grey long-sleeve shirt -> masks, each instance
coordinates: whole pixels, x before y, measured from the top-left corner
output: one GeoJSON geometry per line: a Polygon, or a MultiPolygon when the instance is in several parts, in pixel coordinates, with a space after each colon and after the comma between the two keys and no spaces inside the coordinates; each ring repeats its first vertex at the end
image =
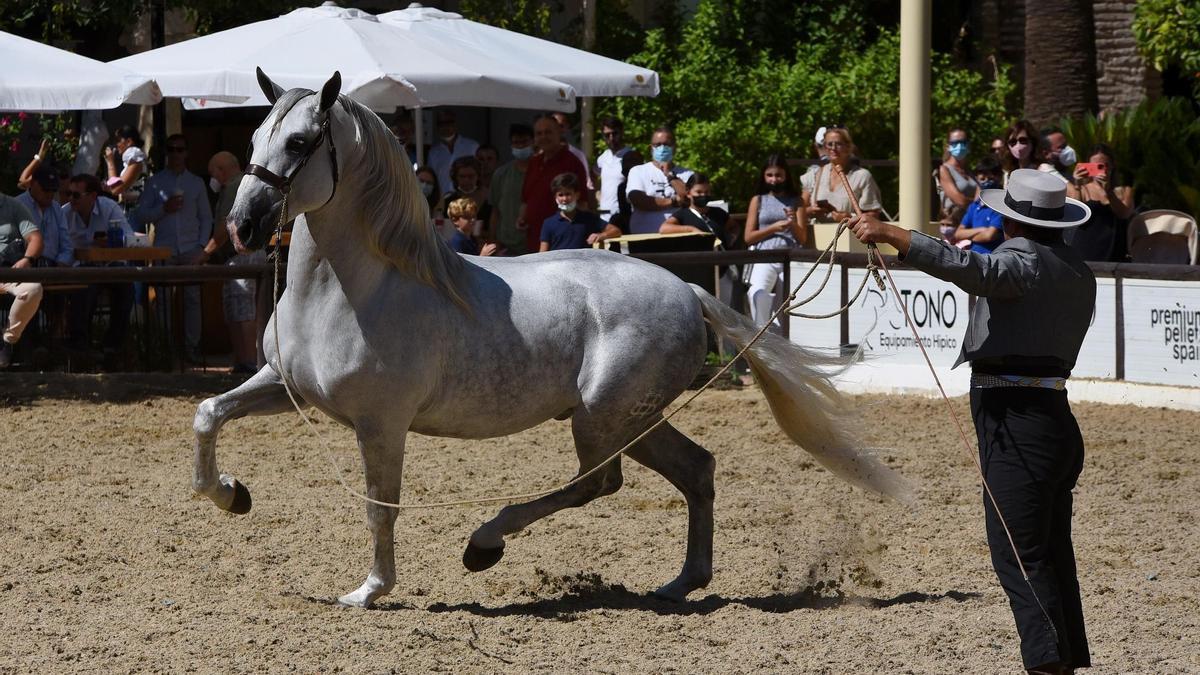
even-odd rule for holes
{"type": "Polygon", "coordinates": [[[982,254],[951,247],[934,238],[914,232],[904,263],[955,285],[978,298],[972,311],[956,367],[963,362],[1058,364],[1069,370],[1074,367],[1094,311],[1096,288],[1094,275],[1078,253],[1065,244],[1044,245],[1023,237],[1007,240],[990,254],[982,254]]]}

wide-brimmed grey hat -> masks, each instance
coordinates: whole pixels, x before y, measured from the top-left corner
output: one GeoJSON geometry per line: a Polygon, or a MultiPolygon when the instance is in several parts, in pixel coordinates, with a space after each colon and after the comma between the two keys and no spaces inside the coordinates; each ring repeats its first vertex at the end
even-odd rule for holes
{"type": "Polygon", "coordinates": [[[1060,177],[1034,169],[1017,169],[1009,174],[1007,188],[983,190],[980,197],[984,204],[1003,216],[1028,225],[1050,228],[1067,228],[1077,226],[1087,221],[1091,215],[1090,207],[1080,201],[1066,197],[1066,184],[1060,177]]]}

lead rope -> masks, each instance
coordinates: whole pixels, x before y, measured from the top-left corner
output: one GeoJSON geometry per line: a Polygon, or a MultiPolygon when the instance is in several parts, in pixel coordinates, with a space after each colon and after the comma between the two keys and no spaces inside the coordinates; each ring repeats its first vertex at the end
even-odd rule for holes
{"type": "MultiPolygon", "coordinates": [[[[275,368],[294,407],[309,429],[323,444],[326,456],[340,485],[350,494],[371,504],[403,510],[414,510],[533,499],[566,489],[586,479],[617,459],[658,427],[667,422],[691,403],[729,370],[761,337],[783,313],[812,301],[825,287],[831,276],[834,260],[833,251],[840,236],[848,226],[848,221],[842,222],[833,238],[796,287],[747,344],[700,388],[673,411],[665,415],[633,439],[592,468],[569,481],[556,487],[519,494],[477,497],[460,500],[429,503],[394,503],[377,500],[354,489],[345,480],[341,469],[331,451],[331,444],[298,403],[284,370],[278,325],[278,307],[281,254],[284,225],[287,221],[287,194],[284,193],[279,220],[276,226],[276,249],[272,255],[274,263],[273,312],[272,318],[276,356],[275,368]],[[796,296],[819,266],[828,253],[829,257],[826,276],[817,292],[799,302],[794,302],[796,296]]],[[[792,314],[811,318],[826,318],[839,314],[852,305],[862,290],[861,285],[859,292],[839,310],[825,315],[815,316],[792,314]]],[[[869,261],[868,267],[875,275],[879,274],[869,261]]]]}
{"type": "MultiPolygon", "coordinates": [[[[1022,575],[1058,643],[1058,632],[1050,616],[1033,586],[1006,521],[986,479],[979,456],[972,449],[963,425],[947,394],[910,316],[906,305],[901,298],[887,265],[874,243],[868,243],[868,261],[874,251],[875,259],[886,276],[896,302],[901,306],[906,324],[910,327],[916,343],[927,365],[960,436],[964,449],[973,460],[978,470],[982,485],[1001,523],[1022,575]]],[[[845,175],[839,166],[834,165],[833,173],[839,178],[849,198],[853,210],[857,216],[862,216],[862,211],[845,175]]]]}

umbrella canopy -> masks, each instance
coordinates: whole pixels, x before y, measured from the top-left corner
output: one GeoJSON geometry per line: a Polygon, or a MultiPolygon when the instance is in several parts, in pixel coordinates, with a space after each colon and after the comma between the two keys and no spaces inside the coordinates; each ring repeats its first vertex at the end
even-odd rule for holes
{"type": "Polygon", "coordinates": [[[65,110],[89,110],[114,108],[124,103],[153,104],[161,100],[159,89],[152,80],[124,69],[4,32],[0,32],[0,97],[0,111],[55,112],[65,110]]]}
{"type": "Polygon", "coordinates": [[[506,70],[529,72],[571,85],[578,96],[656,96],[659,92],[658,74],[654,71],[549,41],[464,19],[461,15],[426,7],[414,2],[408,9],[389,12],[379,15],[381,21],[401,28],[414,39],[423,39],[440,51],[468,55],[501,66],[506,70]]]}
{"type": "Polygon", "coordinates": [[[397,106],[412,107],[463,105],[570,110],[575,108],[575,93],[570,85],[469,54],[465,55],[428,39],[413,39],[410,33],[369,13],[328,3],[319,7],[297,9],[285,15],[159,48],[112,62],[117,65],[154,76],[166,96],[184,97],[187,107],[213,107],[230,104],[269,105],[259,87],[254,70],[259,67],[284,88],[303,87],[318,91],[334,70],[342,72],[343,93],[377,111],[393,111],[397,106]]]}

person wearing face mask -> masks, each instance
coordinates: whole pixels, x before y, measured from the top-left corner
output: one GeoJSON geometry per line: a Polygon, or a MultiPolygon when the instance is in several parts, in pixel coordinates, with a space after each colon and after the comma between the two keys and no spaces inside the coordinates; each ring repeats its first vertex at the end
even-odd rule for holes
{"type": "Polygon", "coordinates": [[[618,237],[622,234],[617,227],[603,222],[595,213],[578,209],[578,202],[581,191],[581,184],[577,175],[573,173],[563,173],[553,179],[551,186],[557,212],[544,220],[540,229],[539,252],[570,249],[582,249],[609,238],[618,237]]]}
{"type": "Polygon", "coordinates": [[[427,202],[431,218],[437,219],[442,217],[443,211],[442,193],[439,189],[439,184],[436,172],[430,166],[420,166],[415,171],[420,191],[427,202]]]}
{"type": "Polygon", "coordinates": [[[444,187],[452,185],[451,166],[454,160],[460,157],[474,157],[480,143],[458,133],[456,115],[452,109],[438,108],[435,117],[436,132],[438,140],[429,151],[427,163],[436,173],[439,185],[444,187]]]}
{"type": "Polygon", "coordinates": [[[1044,149],[1044,162],[1038,166],[1039,170],[1057,175],[1070,182],[1072,170],[1077,160],[1075,150],[1067,144],[1066,137],[1063,131],[1057,127],[1050,127],[1041,132],[1041,143],[1044,149]]]}
{"type": "Polygon", "coordinates": [[[1040,136],[1030,122],[1026,120],[1020,120],[1007,129],[1004,137],[1008,152],[1002,158],[1002,166],[1004,171],[1003,184],[1006,185],[1009,174],[1017,169],[1037,167],[1040,147],[1040,136]]]}
{"type": "MultiPolygon", "coordinates": [[[[1004,241],[1003,217],[981,200],[976,198],[968,207],[954,233],[954,240],[960,244],[960,248],[967,248],[978,253],[989,254],[1004,241]]],[[[979,190],[991,190],[1000,188],[1001,172],[999,163],[993,156],[984,156],[975,166],[974,171],[979,190]]]]}
{"type": "MultiPolygon", "coordinates": [[[[798,193],[784,154],[778,153],[768,157],[761,170],[755,194],[748,206],[744,234],[745,244],[756,250],[771,250],[804,246],[808,243],[807,215],[802,197],[798,193]]],[[[781,301],[786,292],[780,287],[784,262],[749,264],[745,276],[749,287],[747,293],[751,316],[756,325],[762,326],[769,320],[777,302],[781,301]]],[[[778,329],[778,321],[772,328],[778,329]]]]}
{"type": "Polygon", "coordinates": [[[941,201],[940,221],[945,225],[956,226],[961,220],[968,207],[972,204],[978,191],[978,186],[967,167],[966,160],[970,147],[966,131],[960,128],[954,128],[948,133],[945,157],[937,172],[937,186],[941,201]]]}
{"type": "Polygon", "coordinates": [[[626,183],[626,194],[631,207],[629,229],[632,234],[657,233],[661,225],[675,210],[687,205],[687,192],[686,183],[692,176],[692,171],[674,163],[676,140],[673,130],[667,127],[660,127],[654,131],[651,141],[651,160],[630,170],[626,183]]]}
{"type": "MultiPolygon", "coordinates": [[[[678,209],[660,226],[660,233],[694,233],[715,235],[725,251],[735,248],[737,236],[728,230],[729,215],[725,210],[708,205],[712,200],[710,180],[704,174],[694,173],[688,183],[689,206],[678,209]]],[[[734,279],[733,267],[723,265],[719,271],[720,290],[719,297],[728,305],[731,298],[734,279]]]]}
{"type": "Polygon", "coordinates": [[[489,190],[489,200],[493,207],[490,216],[490,229],[502,249],[501,253],[505,255],[520,255],[528,252],[525,234],[517,225],[521,204],[523,186],[530,159],[534,155],[533,130],[529,125],[518,123],[509,127],[510,150],[513,160],[495,169],[489,190]]]}

